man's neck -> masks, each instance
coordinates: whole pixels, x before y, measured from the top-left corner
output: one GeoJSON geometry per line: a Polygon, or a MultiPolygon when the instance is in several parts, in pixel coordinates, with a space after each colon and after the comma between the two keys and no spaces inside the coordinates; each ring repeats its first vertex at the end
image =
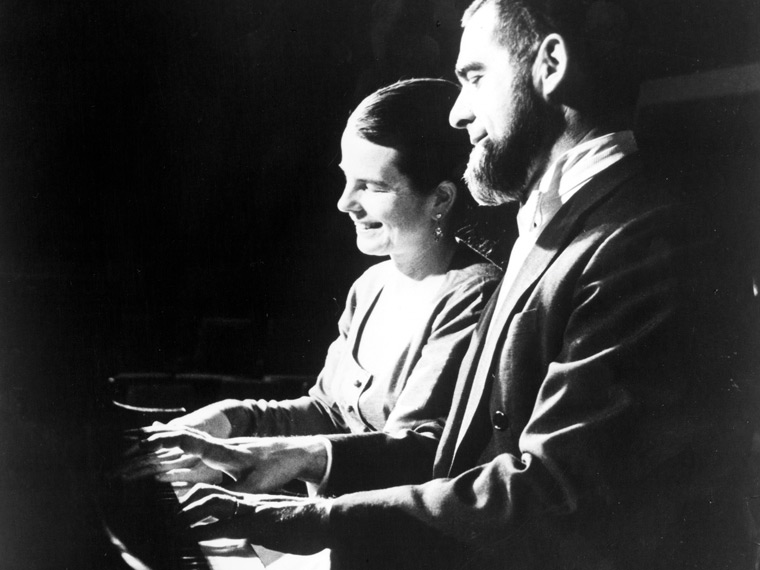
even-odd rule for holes
{"type": "Polygon", "coordinates": [[[572,110],[564,110],[566,127],[549,148],[542,158],[537,160],[535,171],[531,177],[524,195],[524,201],[538,187],[547,169],[566,152],[584,142],[614,132],[631,129],[631,121],[629,116],[622,114],[609,115],[597,117],[592,120],[585,120],[576,112],[572,110]]]}

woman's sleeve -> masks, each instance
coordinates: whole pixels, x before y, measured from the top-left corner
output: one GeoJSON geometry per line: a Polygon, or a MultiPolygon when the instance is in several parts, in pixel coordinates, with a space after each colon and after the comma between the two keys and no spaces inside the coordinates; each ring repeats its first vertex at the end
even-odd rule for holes
{"type": "Polygon", "coordinates": [[[348,431],[332,394],[337,393],[332,385],[335,380],[335,371],[346,346],[348,333],[356,305],[357,285],[353,284],[346,305],[338,323],[339,335],[328,349],[325,364],[318,377],[316,384],[309,391],[308,395],[296,399],[279,401],[255,399],[239,400],[230,400],[225,403],[224,412],[232,425],[231,437],[248,436],[287,436],[342,433],[348,431]]]}

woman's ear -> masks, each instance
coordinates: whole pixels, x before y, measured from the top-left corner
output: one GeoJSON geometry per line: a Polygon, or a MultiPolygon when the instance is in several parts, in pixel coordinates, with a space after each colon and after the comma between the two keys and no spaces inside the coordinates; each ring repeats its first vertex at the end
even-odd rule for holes
{"type": "Polygon", "coordinates": [[[447,180],[440,182],[433,192],[432,211],[433,216],[440,214],[444,216],[448,213],[456,200],[457,192],[457,187],[453,182],[447,180]]]}
{"type": "Polygon", "coordinates": [[[533,66],[533,81],[537,92],[549,103],[556,103],[564,85],[568,82],[569,66],[569,55],[566,42],[559,34],[554,33],[546,36],[539,47],[533,66]]]}

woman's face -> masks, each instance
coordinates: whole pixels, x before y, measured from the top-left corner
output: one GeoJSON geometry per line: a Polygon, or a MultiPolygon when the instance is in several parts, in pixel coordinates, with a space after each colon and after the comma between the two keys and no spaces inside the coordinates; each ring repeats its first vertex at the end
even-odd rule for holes
{"type": "Polygon", "coordinates": [[[348,213],[355,225],[358,249],[365,254],[381,256],[388,255],[396,261],[411,260],[425,251],[433,241],[435,195],[423,196],[413,190],[411,181],[396,168],[399,155],[397,150],[372,143],[361,137],[349,128],[344,133],[341,141],[342,159],[340,166],[345,175],[346,185],[337,205],[339,210],[348,213]]]}

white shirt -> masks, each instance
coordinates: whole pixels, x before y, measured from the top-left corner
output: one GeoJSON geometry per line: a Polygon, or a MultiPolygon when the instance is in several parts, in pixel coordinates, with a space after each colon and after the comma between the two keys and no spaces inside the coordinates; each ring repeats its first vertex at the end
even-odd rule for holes
{"type": "Polygon", "coordinates": [[[612,133],[581,143],[564,153],[548,167],[537,188],[532,191],[516,216],[519,235],[513,246],[504,279],[500,290],[497,311],[504,300],[526,258],[536,242],[540,234],[561,207],[593,177],[626,156],[638,150],[632,131],[621,131],[612,133]]]}

